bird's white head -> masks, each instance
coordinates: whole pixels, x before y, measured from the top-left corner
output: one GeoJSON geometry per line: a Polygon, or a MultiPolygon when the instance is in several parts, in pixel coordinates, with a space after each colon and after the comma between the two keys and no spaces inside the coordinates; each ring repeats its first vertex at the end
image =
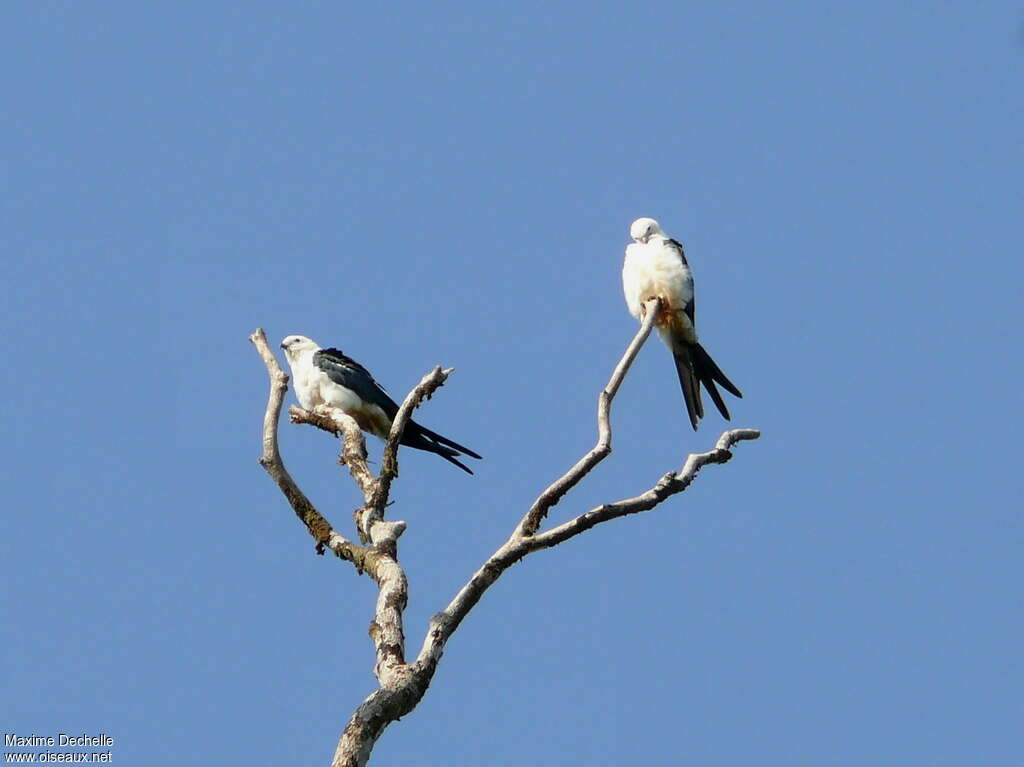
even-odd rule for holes
{"type": "Polygon", "coordinates": [[[630,236],[635,242],[646,244],[653,236],[657,235],[664,236],[664,233],[657,221],[652,218],[646,217],[642,217],[634,221],[630,228],[630,236]]]}
{"type": "Polygon", "coordinates": [[[306,352],[313,352],[319,350],[320,346],[315,342],[309,338],[301,335],[289,335],[283,339],[280,345],[285,352],[287,358],[291,361],[295,360],[302,354],[306,352]]]}

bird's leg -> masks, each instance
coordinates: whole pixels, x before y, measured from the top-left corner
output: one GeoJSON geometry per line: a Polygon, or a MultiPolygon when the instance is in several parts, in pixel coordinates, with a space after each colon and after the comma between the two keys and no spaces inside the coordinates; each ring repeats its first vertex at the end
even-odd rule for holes
{"type": "MultiPolygon", "coordinates": [[[[654,300],[658,300],[660,297],[652,295],[645,298],[641,304],[640,311],[640,319],[642,323],[646,319],[647,309],[647,303],[654,300]]],[[[659,311],[662,304],[663,303],[659,303],[659,311]]]]}

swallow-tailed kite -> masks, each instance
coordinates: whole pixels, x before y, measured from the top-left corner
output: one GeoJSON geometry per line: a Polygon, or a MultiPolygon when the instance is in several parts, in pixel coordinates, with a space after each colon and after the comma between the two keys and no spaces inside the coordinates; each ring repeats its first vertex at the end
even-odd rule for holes
{"type": "MultiPolygon", "coordinates": [[[[365,368],[336,348],[323,349],[309,338],[299,335],[288,335],[281,343],[291,368],[296,394],[301,406],[308,410],[322,404],[338,408],[356,420],[361,429],[385,441],[399,407],[365,368]]],[[[437,454],[470,474],[474,472],[455,458],[464,454],[477,459],[482,458],[477,453],[410,420],[403,433],[400,444],[437,454]]]]}
{"type": "Polygon", "coordinates": [[[702,382],[723,417],[729,421],[729,412],[715,384],[719,384],[737,397],[742,397],[741,393],[729,380],[698,342],[695,326],[694,283],[681,243],[666,236],[656,220],[644,217],[633,222],[629,231],[633,242],[626,247],[623,271],[623,288],[629,310],[638,320],[642,319],[643,303],[654,296],[662,301],[656,324],[660,336],[672,352],[690,420],[695,431],[704,414],[700,390],[702,382]]]}

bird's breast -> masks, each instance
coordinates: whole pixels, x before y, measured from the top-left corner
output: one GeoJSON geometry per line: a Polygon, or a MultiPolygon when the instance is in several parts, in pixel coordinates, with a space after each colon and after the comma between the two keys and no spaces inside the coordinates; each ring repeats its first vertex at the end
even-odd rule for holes
{"type": "Polygon", "coordinates": [[[319,394],[319,387],[313,376],[308,372],[300,372],[293,366],[293,374],[294,390],[297,398],[301,406],[308,411],[320,403],[319,394]]]}
{"type": "Polygon", "coordinates": [[[322,375],[318,388],[318,395],[321,402],[326,405],[340,409],[355,420],[361,429],[382,439],[386,439],[390,429],[391,422],[380,406],[365,401],[354,391],[331,380],[326,375],[322,375]]]}
{"type": "Polygon", "coordinates": [[[321,374],[318,389],[319,398],[324,404],[338,408],[354,417],[354,412],[362,409],[364,403],[361,397],[350,389],[330,380],[325,374],[321,374]]]}
{"type": "Polygon", "coordinates": [[[639,319],[643,302],[655,296],[663,301],[663,308],[673,312],[682,311],[693,297],[692,278],[688,267],[676,254],[662,246],[643,245],[637,243],[627,247],[623,271],[623,283],[626,300],[631,313],[639,319]]]}

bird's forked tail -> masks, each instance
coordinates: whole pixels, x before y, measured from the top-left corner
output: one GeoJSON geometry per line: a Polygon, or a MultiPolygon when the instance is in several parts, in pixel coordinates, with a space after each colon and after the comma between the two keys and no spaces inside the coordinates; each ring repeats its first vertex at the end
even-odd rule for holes
{"type": "Polygon", "coordinates": [[[716,383],[737,397],[742,398],[742,393],[725,375],[703,347],[697,342],[677,342],[672,345],[672,351],[680,384],[692,426],[696,431],[700,417],[705,416],[701,400],[700,385],[704,385],[722,416],[730,421],[730,415],[723,399],[717,388],[716,383]]]}

